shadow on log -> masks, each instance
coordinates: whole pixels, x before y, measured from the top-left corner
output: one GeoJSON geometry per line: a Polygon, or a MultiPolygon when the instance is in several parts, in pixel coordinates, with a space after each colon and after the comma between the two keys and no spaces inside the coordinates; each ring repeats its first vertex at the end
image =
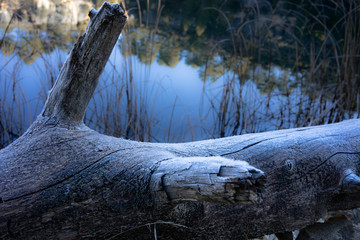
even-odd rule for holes
{"type": "Polygon", "coordinates": [[[84,113],[110,54],[126,21],[126,17],[118,4],[104,3],[99,10],[90,10],[91,20],[84,35],[78,40],[65,63],[41,113],[24,135],[0,152],[0,239],[236,239],[245,239],[272,233],[288,232],[311,225],[331,211],[360,208],[359,150],[360,142],[360,120],[352,120],[330,125],[269,132],[180,144],[141,143],[102,135],[90,129],[83,124],[84,113]]]}

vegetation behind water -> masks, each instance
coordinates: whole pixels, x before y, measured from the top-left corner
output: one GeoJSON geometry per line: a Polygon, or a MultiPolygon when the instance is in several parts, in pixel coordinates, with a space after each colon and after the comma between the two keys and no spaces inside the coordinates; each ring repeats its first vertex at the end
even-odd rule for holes
{"type": "MultiPolygon", "coordinates": [[[[130,18],[117,47],[121,48],[125,63],[121,66],[114,66],[103,73],[112,80],[101,83],[87,113],[85,122],[100,132],[142,141],[182,141],[221,137],[268,130],[331,123],[359,116],[360,100],[360,43],[360,5],[358,1],[342,0],[335,1],[315,0],[306,0],[298,2],[261,0],[253,1],[226,1],[210,0],[206,1],[142,0],[121,2],[130,18]],[[154,63],[174,67],[182,60],[199,70],[200,79],[204,82],[203,99],[211,107],[201,110],[198,118],[205,123],[197,127],[190,121],[185,121],[182,134],[174,136],[171,126],[178,120],[172,117],[176,103],[167,111],[170,118],[168,126],[160,126],[153,111],[156,94],[150,91],[153,86],[139,86],[134,76],[134,57],[149,67],[154,63]],[[222,88],[211,94],[205,83],[222,81],[222,88]],[[202,128],[194,134],[194,127],[202,128]],[[162,135],[153,133],[161,131],[162,135]]],[[[44,10],[31,1],[9,1],[2,2],[1,9],[8,12],[7,22],[2,22],[1,51],[4,56],[16,56],[26,64],[33,64],[35,60],[58,50],[68,51],[86,25],[85,21],[69,22],[53,25],[50,15],[67,13],[54,1],[49,1],[49,7],[44,10]],[[14,29],[24,29],[14,36],[14,29]]],[[[54,81],[61,63],[47,62],[45,73],[46,77],[42,81],[43,90],[33,114],[27,114],[28,102],[16,78],[16,70],[0,66],[1,81],[5,82],[0,104],[0,142],[4,146],[18,137],[38,113],[46,97],[46,93],[54,81]]],[[[103,1],[78,1],[78,8],[88,12],[89,3],[98,7],[103,1]]]]}

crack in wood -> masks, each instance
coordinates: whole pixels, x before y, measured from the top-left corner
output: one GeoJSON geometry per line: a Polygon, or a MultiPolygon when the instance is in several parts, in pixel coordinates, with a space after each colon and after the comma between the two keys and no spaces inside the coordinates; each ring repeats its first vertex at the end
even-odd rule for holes
{"type": "Polygon", "coordinates": [[[36,191],[31,192],[23,195],[7,199],[2,199],[2,203],[3,203],[19,199],[33,195],[41,192],[51,188],[60,184],[72,178],[93,166],[98,163],[105,158],[115,153],[126,150],[132,149],[134,148],[123,148],[111,152],[101,157],[97,160],[80,170],[69,176],[55,183],[49,185],[36,191]]]}
{"type": "Polygon", "coordinates": [[[241,152],[242,151],[246,149],[254,146],[263,142],[265,142],[273,139],[277,139],[282,137],[284,136],[278,136],[280,137],[275,137],[261,140],[254,143],[248,145],[239,150],[234,151],[222,154],[219,156],[225,156],[230,155],[241,152]]]}

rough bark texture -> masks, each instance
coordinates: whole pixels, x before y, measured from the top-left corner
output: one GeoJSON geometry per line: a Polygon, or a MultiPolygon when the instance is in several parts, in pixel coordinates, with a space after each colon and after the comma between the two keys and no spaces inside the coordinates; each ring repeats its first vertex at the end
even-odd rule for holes
{"type": "Polygon", "coordinates": [[[74,47],[61,72],[49,97],[42,113],[25,134],[12,144],[0,151],[0,239],[7,239],[160,239],[244,239],[272,233],[284,233],[311,225],[332,211],[359,208],[360,173],[360,120],[352,120],[330,125],[243,135],[234,137],[181,144],[165,144],[143,143],[102,135],[86,127],[82,122],[84,112],[111,51],[125,22],[124,14],[118,5],[105,3],[98,12],[94,10],[90,11],[91,20],[87,31],[74,47]]]}

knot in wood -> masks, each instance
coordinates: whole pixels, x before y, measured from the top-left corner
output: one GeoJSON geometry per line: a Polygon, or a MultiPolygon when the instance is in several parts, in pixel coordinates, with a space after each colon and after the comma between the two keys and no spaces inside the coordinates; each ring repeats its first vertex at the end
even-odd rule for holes
{"type": "Polygon", "coordinates": [[[295,167],[295,162],[292,160],[286,160],[285,163],[286,168],[287,166],[287,170],[292,171],[295,167]]]}

